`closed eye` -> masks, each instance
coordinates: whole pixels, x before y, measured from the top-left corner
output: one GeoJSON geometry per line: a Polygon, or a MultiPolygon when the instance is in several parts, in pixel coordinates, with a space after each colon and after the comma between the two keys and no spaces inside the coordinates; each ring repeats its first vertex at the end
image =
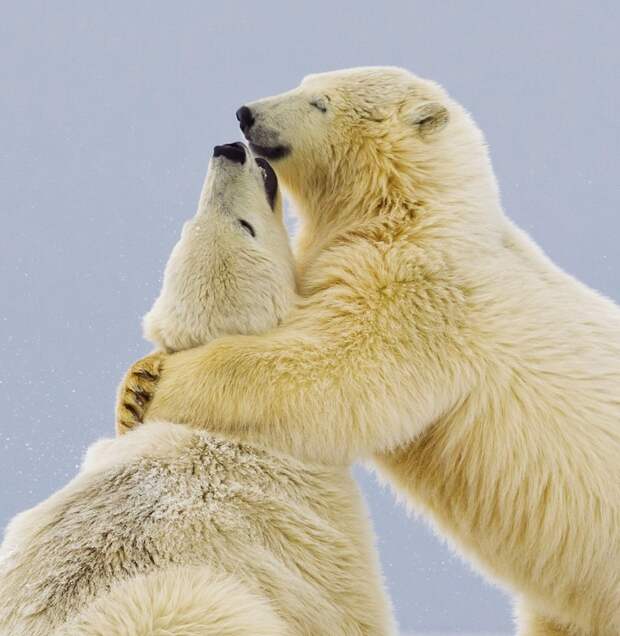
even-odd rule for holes
{"type": "Polygon", "coordinates": [[[327,105],[324,99],[316,99],[311,101],[310,100],[310,105],[319,110],[320,112],[325,113],[327,112],[327,105]]]}
{"type": "Polygon", "coordinates": [[[252,225],[243,219],[239,219],[239,223],[244,229],[246,231],[253,237],[255,238],[256,234],[254,229],[252,225]]]}

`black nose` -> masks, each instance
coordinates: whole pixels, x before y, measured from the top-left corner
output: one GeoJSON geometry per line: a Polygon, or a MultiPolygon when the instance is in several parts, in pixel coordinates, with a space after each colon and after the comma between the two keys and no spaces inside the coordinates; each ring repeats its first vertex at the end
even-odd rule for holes
{"type": "Polygon", "coordinates": [[[247,106],[243,106],[236,111],[236,116],[240,124],[240,128],[245,135],[248,131],[251,128],[255,121],[251,110],[247,106]]]}
{"type": "Polygon", "coordinates": [[[239,142],[235,142],[233,143],[215,146],[213,152],[213,157],[223,156],[233,162],[237,163],[244,164],[246,159],[246,155],[245,146],[239,142]]]}

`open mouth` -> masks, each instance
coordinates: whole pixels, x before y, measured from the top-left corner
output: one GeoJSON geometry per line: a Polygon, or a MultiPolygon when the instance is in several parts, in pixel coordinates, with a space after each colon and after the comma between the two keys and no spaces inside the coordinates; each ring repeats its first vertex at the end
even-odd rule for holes
{"type": "Polygon", "coordinates": [[[254,153],[267,159],[274,160],[280,159],[286,156],[290,153],[290,147],[282,145],[272,146],[263,146],[250,142],[250,148],[254,153]]]}
{"type": "Polygon", "coordinates": [[[278,186],[278,182],[277,177],[273,169],[266,159],[262,157],[257,157],[255,160],[258,165],[262,169],[265,192],[271,208],[274,209],[278,186]]]}

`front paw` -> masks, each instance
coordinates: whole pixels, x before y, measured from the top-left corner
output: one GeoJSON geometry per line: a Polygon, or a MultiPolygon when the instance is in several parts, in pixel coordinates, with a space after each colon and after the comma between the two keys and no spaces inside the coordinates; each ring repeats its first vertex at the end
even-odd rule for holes
{"type": "Polygon", "coordinates": [[[117,399],[116,416],[116,429],[117,435],[122,435],[142,423],[149,404],[153,397],[155,389],[161,375],[163,364],[166,354],[161,352],[156,352],[136,362],[129,370],[125,376],[119,388],[117,399]]]}

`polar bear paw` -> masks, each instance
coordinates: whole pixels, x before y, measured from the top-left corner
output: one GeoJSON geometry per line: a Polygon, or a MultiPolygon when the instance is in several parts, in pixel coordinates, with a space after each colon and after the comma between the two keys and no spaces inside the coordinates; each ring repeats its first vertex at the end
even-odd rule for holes
{"type": "Polygon", "coordinates": [[[162,352],[156,352],[145,357],[136,362],[129,370],[125,376],[118,390],[116,410],[116,435],[121,435],[131,430],[142,422],[149,404],[152,400],[156,385],[159,380],[166,354],[162,352]]]}

